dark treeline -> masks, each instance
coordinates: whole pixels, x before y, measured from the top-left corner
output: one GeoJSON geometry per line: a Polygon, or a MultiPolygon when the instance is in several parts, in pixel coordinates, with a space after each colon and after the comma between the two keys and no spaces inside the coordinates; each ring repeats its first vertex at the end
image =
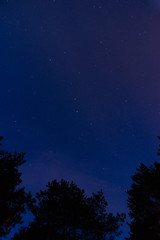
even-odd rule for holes
{"type": "MultiPolygon", "coordinates": [[[[24,153],[13,153],[0,151],[0,188],[1,192],[0,199],[0,239],[8,235],[11,230],[18,223],[22,223],[22,214],[29,210],[34,216],[34,220],[27,226],[22,226],[20,230],[10,239],[15,240],[33,240],[37,239],[42,240],[112,240],[121,233],[120,228],[125,220],[125,213],[115,215],[107,212],[107,204],[102,189],[88,197],[84,190],[79,188],[74,182],[70,182],[63,180],[60,181],[54,180],[48,183],[45,190],[36,193],[36,197],[32,198],[31,193],[26,193],[24,188],[20,185],[22,181],[21,174],[18,169],[24,162],[24,153]]],[[[130,190],[127,191],[128,197],[127,201],[129,209],[129,215],[131,220],[129,224],[130,230],[130,235],[126,240],[160,240],[160,163],[155,162],[154,165],[148,166],[141,164],[132,177],[132,184],[130,190]]]]}
{"type": "Polygon", "coordinates": [[[112,213],[107,213],[106,209],[107,205],[107,200],[106,202],[102,189],[88,197],[83,189],[80,189],[75,183],[62,180],[59,182],[55,180],[48,183],[44,191],[37,192],[36,197],[32,198],[30,193],[26,193],[24,188],[20,187],[21,179],[21,174],[18,169],[24,162],[24,153],[13,153],[2,151],[0,151],[0,186],[1,190],[0,203],[0,238],[5,237],[17,223],[22,223],[22,214],[29,210],[31,211],[35,218],[27,227],[22,227],[16,235],[10,239],[15,240],[33,240],[37,239],[42,240],[93,240],[113,239],[121,233],[120,228],[125,218],[125,214],[118,214],[114,217],[112,213]]]}

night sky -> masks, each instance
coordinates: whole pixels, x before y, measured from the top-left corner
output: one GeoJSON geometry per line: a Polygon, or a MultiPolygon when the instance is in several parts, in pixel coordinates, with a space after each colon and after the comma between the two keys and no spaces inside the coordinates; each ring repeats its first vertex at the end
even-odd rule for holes
{"type": "MultiPolygon", "coordinates": [[[[158,143],[156,136],[160,134],[160,4],[158,0],[46,0],[0,0],[0,84],[0,135],[4,136],[2,148],[9,151],[26,152],[26,163],[22,166],[23,178],[23,184],[33,193],[44,188],[48,181],[55,179],[73,180],[78,186],[85,189],[89,194],[102,188],[109,204],[108,210],[114,212],[127,212],[125,191],[130,187],[131,178],[141,161],[148,165],[159,159],[156,155],[158,143]]],[[[125,235],[128,230],[125,226],[125,235]]],[[[125,239],[123,235],[120,239],[125,239]]]]}

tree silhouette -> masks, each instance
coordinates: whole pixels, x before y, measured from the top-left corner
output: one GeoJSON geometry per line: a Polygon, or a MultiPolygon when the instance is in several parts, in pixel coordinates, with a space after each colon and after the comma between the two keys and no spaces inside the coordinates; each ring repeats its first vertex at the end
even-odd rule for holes
{"type": "Polygon", "coordinates": [[[21,229],[19,233],[15,235],[14,240],[30,240],[34,239],[45,240],[95,240],[114,239],[113,236],[121,234],[119,229],[125,218],[124,214],[118,214],[115,216],[106,212],[107,203],[104,197],[102,190],[96,193],[93,193],[91,197],[87,197],[84,191],[77,187],[73,182],[69,183],[68,181],[61,180],[60,183],[55,180],[47,184],[47,189],[38,193],[36,197],[37,203],[32,210],[32,211],[35,216],[35,220],[26,228],[21,229]]]}
{"type": "Polygon", "coordinates": [[[137,167],[137,171],[132,178],[133,182],[129,191],[127,191],[128,197],[128,206],[130,210],[129,214],[131,218],[130,229],[130,237],[127,239],[134,240],[143,240],[141,239],[150,240],[160,240],[160,164],[156,162],[149,167],[148,167],[143,164],[142,163],[138,169],[137,167]]]}
{"type": "MultiPolygon", "coordinates": [[[[17,223],[21,223],[22,219],[21,214],[25,212],[25,203],[29,202],[30,196],[31,195],[24,192],[24,188],[20,188],[19,186],[21,182],[21,174],[18,170],[18,167],[22,165],[25,161],[23,160],[24,156],[24,153],[15,153],[13,154],[9,152],[1,151],[0,152],[0,238],[7,235],[10,231],[12,227],[14,227],[17,223]]],[[[0,137],[0,140],[2,140],[2,137],[0,137]]]]}

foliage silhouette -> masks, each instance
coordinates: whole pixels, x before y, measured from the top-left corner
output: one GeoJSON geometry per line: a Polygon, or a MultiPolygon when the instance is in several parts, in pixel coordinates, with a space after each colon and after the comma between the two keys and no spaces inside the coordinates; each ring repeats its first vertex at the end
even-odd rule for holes
{"type": "Polygon", "coordinates": [[[120,231],[119,229],[123,222],[124,222],[125,216],[124,214],[118,214],[115,216],[106,212],[107,203],[104,197],[102,190],[96,193],[94,193],[89,197],[86,196],[84,191],[77,187],[74,183],[63,180],[62,179],[60,183],[55,180],[48,183],[46,190],[38,192],[36,196],[37,204],[31,209],[36,219],[26,228],[22,228],[19,233],[15,235],[12,239],[17,240],[23,239],[24,240],[31,240],[35,239],[44,240],[79,240],[77,239],[86,240],[95,240],[114,239],[114,235],[119,235],[120,231]]]}
{"type": "MultiPolygon", "coordinates": [[[[9,152],[1,151],[0,152],[0,238],[5,236],[10,232],[11,228],[15,226],[18,223],[22,223],[22,219],[21,214],[25,212],[26,203],[30,203],[31,195],[25,193],[24,188],[20,187],[19,186],[22,180],[21,179],[21,174],[18,170],[18,167],[22,165],[25,162],[23,158],[24,158],[24,153],[15,153],[13,154],[9,152]]],[[[0,137],[0,141],[4,138],[0,137]]]]}
{"type": "Polygon", "coordinates": [[[129,224],[130,228],[130,235],[129,240],[143,240],[141,239],[150,240],[160,240],[160,164],[156,162],[149,167],[148,167],[143,164],[141,164],[137,171],[132,177],[133,182],[131,186],[131,189],[127,191],[128,197],[128,206],[130,210],[129,214],[131,218],[131,223],[129,224]]]}

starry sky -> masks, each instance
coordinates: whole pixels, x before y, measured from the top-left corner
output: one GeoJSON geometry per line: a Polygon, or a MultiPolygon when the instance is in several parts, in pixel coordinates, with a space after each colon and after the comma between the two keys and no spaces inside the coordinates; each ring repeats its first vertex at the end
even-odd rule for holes
{"type": "MultiPolygon", "coordinates": [[[[127,212],[125,191],[130,187],[131,181],[130,177],[134,174],[136,167],[142,162],[149,165],[158,159],[156,155],[158,143],[156,136],[160,134],[160,45],[160,5],[159,0],[66,0],[30,0],[26,1],[16,0],[0,0],[0,73],[1,77],[0,100],[0,135],[4,136],[3,149],[11,151],[26,152],[26,162],[22,168],[23,176],[23,184],[33,193],[44,188],[48,181],[58,179],[72,180],[89,194],[102,188],[108,202],[108,209],[113,212],[127,212]]],[[[124,236],[118,239],[124,239],[124,236]]]]}

